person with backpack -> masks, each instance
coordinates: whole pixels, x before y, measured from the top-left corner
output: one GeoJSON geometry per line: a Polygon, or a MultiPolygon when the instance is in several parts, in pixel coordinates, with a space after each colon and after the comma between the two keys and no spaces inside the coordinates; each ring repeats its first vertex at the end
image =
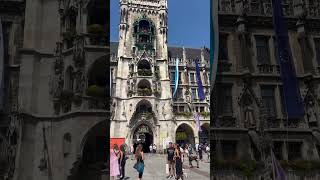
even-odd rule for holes
{"type": "Polygon", "coordinates": [[[137,161],[135,165],[134,164],[134,168],[138,171],[139,174],[138,175],[138,180],[141,180],[143,175],[144,169],[144,155],[143,148],[141,144],[140,143],[137,147],[135,154],[135,158],[137,161]]]}
{"type": "Polygon", "coordinates": [[[170,178],[174,177],[175,167],[175,163],[174,159],[175,147],[174,149],[173,145],[171,141],[169,144],[169,147],[167,149],[167,163],[169,166],[169,175],[167,177],[168,179],[172,179],[170,178]]]}

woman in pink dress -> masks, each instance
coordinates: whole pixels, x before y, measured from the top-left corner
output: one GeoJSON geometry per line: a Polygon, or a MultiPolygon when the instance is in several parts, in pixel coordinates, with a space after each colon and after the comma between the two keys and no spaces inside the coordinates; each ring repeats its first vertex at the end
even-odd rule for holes
{"type": "Polygon", "coordinates": [[[119,165],[118,161],[120,153],[117,143],[116,145],[115,143],[113,149],[110,149],[110,174],[111,180],[115,180],[115,178],[119,175],[120,175],[119,169],[119,165]]]}

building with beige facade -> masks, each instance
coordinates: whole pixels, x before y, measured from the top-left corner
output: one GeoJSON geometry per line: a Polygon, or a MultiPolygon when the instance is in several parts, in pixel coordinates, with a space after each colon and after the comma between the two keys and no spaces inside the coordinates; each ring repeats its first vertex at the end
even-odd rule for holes
{"type": "Polygon", "coordinates": [[[272,18],[272,5],[270,0],[252,1],[219,0],[219,32],[220,30],[218,72],[214,96],[216,104],[215,108],[217,117],[211,121],[212,127],[210,132],[211,144],[215,155],[211,170],[212,179],[242,179],[249,176],[253,179],[273,179],[268,145],[272,145],[276,157],[287,171],[288,180],[302,179],[306,174],[308,179],[320,179],[318,168],[320,151],[319,125],[320,121],[319,97],[320,89],[319,81],[320,53],[320,20],[319,1],[303,0],[282,0],[284,14],[288,24],[290,46],[296,71],[300,86],[301,96],[304,102],[306,114],[304,118],[296,120],[287,119],[282,93],[282,83],[280,75],[279,61],[275,54],[277,47],[272,18]],[[245,162],[245,166],[240,165],[245,162]]]}

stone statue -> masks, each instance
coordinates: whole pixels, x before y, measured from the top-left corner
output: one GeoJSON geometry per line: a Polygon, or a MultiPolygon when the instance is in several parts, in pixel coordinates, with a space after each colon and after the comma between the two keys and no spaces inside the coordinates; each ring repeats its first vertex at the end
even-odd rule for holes
{"type": "Polygon", "coordinates": [[[249,125],[250,126],[255,126],[256,124],[254,117],[254,110],[253,103],[251,98],[248,94],[244,96],[243,103],[244,111],[245,123],[249,125]]]}
{"type": "Polygon", "coordinates": [[[307,106],[307,117],[309,124],[315,124],[316,126],[317,122],[317,116],[314,104],[315,103],[311,100],[309,100],[307,106]]]}

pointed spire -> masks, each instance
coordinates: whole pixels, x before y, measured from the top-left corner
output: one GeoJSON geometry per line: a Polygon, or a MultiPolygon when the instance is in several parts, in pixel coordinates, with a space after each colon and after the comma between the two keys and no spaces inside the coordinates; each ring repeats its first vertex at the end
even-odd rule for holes
{"type": "Polygon", "coordinates": [[[183,61],[185,65],[187,64],[187,60],[185,47],[183,45],[183,61]]]}
{"type": "Polygon", "coordinates": [[[207,63],[205,61],[204,50],[205,50],[203,46],[201,49],[201,63],[202,65],[207,63]]]}

